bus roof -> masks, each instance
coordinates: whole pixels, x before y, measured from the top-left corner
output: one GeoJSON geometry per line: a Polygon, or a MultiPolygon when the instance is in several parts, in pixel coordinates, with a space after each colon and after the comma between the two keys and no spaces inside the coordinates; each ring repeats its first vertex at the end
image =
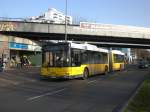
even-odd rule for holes
{"type": "Polygon", "coordinates": [[[124,55],[126,54],[118,50],[112,50],[112,53],[117,54],[124,55]]]}
{"type": "Polygon", "coordinates": [[[79,44],[70,42],[71,44],[71,48],[75,48],[80,49],[93,51],[102,52],[108,53],[108,50],[103,48],[98,48],[97,46],[85,43],[86,44],[79,44]]]}

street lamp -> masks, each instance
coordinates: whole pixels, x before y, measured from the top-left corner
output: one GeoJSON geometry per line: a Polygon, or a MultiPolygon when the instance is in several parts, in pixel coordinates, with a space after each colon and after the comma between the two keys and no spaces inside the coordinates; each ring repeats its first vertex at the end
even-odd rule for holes
{"type": "Polygon", "coordinates": [[[67,2],[69,1],[65,0],[67,1],[64,3],[66,3],[65,6],[65,42],[67,42],[67,11],[68,5],[67,7],[68,3],[67,2]]]}

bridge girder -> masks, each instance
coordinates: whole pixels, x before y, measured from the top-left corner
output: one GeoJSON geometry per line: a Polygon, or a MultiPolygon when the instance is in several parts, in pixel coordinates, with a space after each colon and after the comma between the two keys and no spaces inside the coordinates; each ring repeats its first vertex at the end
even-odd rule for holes
{"type": "MultiPolygon", "coordinates": [[[[143,35],[144,34],[135,35],[137,34],[131,35],[131,34],[129,35],[126,33],[119,34],[115,34],[115,32],[109,31],[103,31],[99,30],[98,32],[80,28],[79,26],[69,25],[68,28],[68,38],[66,38],[70,41],[81,41],[92,42],[90,43],[106,46],[111,46],[128,47],[132,47],[149,48],[150,43],[150,39],[149,34],[143,35]],[[121,36],[119,37],[118,35],[119,35],[121,36]]],[[[0,34],[11,36],[15,36],[19,37],[26,38],[33,40],[64,40],[65,38],[64,29],[64,25],[60,25],[40,23],[32,23],[22,22],[0,21],[0,34]]]]}

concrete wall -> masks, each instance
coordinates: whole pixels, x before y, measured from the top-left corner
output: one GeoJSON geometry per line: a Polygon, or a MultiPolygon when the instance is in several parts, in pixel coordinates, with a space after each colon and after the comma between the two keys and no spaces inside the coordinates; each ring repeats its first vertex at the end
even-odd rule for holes
{"type": "MultiPolygon", "coordinates": [[[[83,28],[79,26],[68,26],[67,28],[67,32],[68,34],[83,35],[101,36],[109,36],[121,38],[122,37],[137,38],[146,39],[150,39],[150,28],[135,27],[119,26],[111,26],[107,25],[107,29],[104,25],[97,29],[83,28]]],[[[47,24],[39,23],[35,23],[17,22],[2,22],[1,20],[0,25],[0,31],[9,31],[26,32],[30,32],[47,33],[55,33],[60,34],[65,33],[65,25],[47,24]]]]}

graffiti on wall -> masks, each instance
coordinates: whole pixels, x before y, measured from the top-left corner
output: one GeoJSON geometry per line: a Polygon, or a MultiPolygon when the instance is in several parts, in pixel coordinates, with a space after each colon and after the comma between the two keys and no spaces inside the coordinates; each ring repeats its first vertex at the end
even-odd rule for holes
{"type": "Polygon", "coordinates": [[[17,25],[16,23],[8,22],[2,22],[4,23],[0,23],[0,31],[14,31],[16,29],[17,25]]]}

